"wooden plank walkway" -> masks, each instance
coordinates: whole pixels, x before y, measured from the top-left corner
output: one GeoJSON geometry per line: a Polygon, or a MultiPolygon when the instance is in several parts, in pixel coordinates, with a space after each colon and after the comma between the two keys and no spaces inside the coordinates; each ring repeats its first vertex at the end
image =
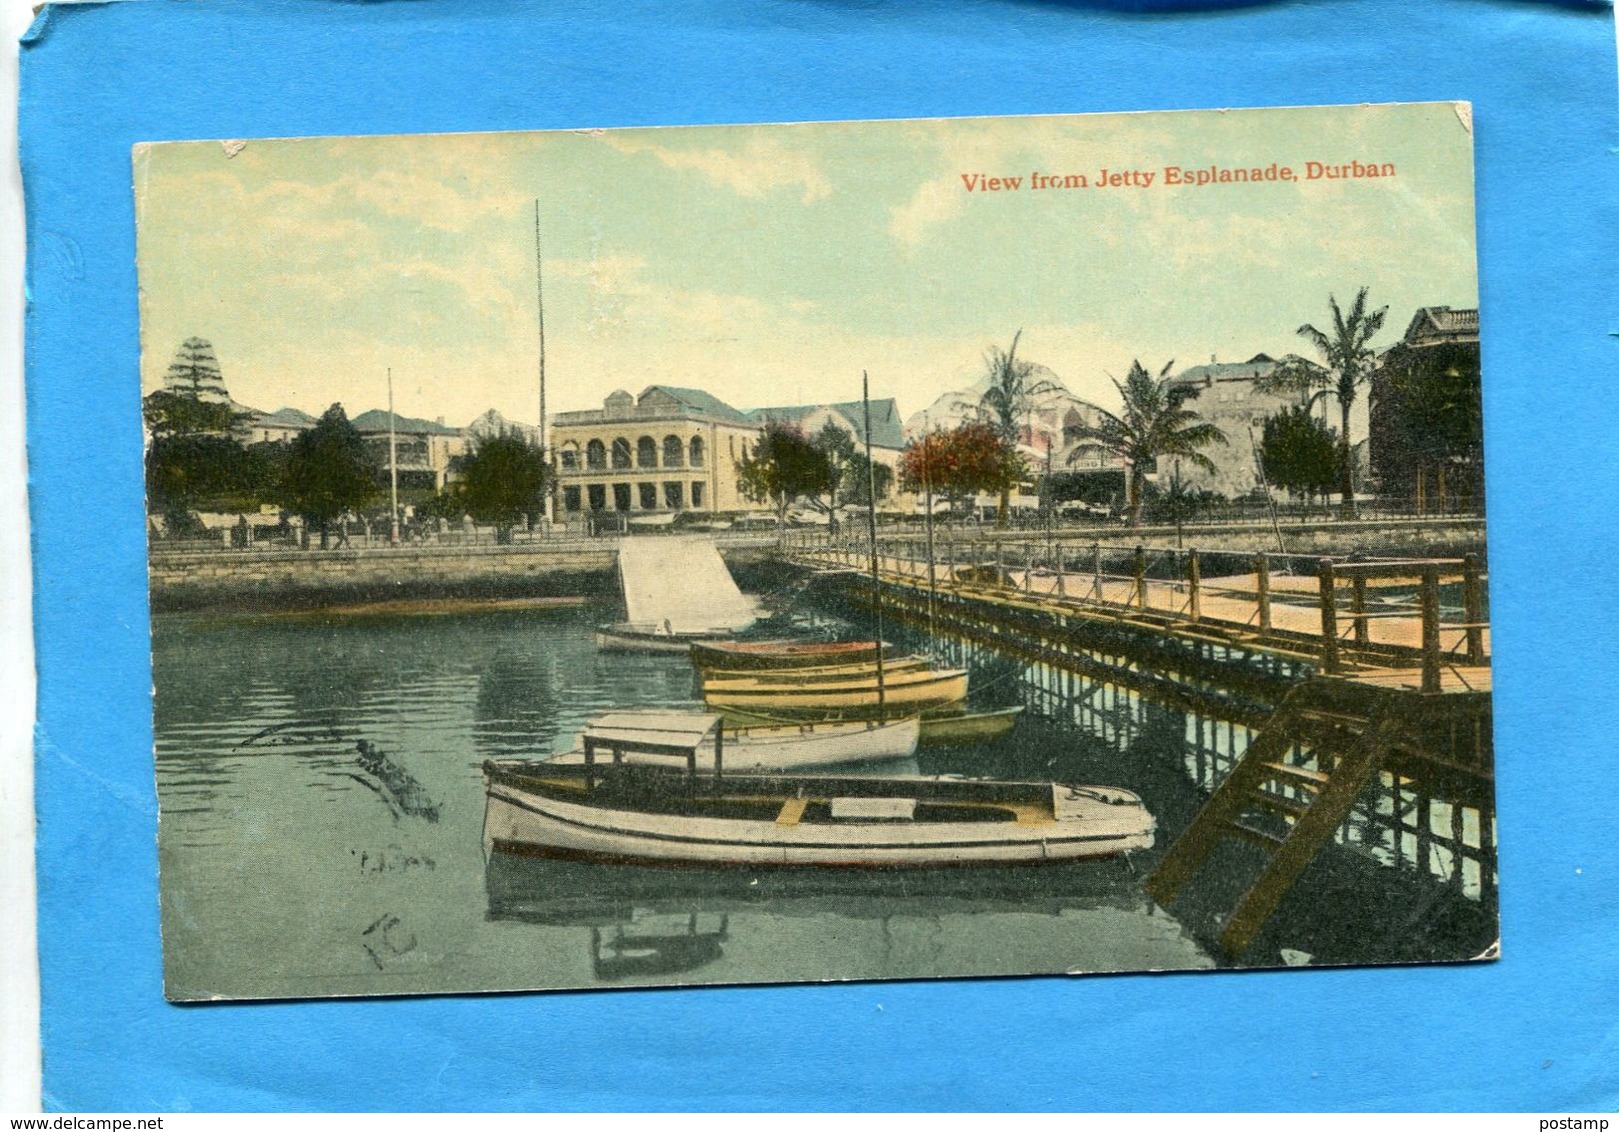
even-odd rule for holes
{"type": "MultiPolygon", "coordinates": [[[[1255,573],[1201,579],[1197,551],[1176,556],[1187,576],[1172,580],[1146,577],[1146,554],[1135,552],[1133,577],[1101,572],[1099,556],[1093,570],[1076,572],[1006,567],[1001,562],[934,563],[932,585],[936,592],[1053,613],[1084,616],[1318,662],[1326,673],[1393,690],[1409,689],[1434,693],[1489,693],[1490,633],[1480,613],[1483,577],[1470,560],[1426,560],[1325,563],[1320,575],[1269,574],[1260,555],[1255,573]],[[1441,616],[1438,587],[1442,581],[1463,581],[1468,621],[1446,623],[1441,616]]],[[[789,558],[818,569],[857,570],[870,564],[867,556],[847,547],[802,547],[789,551],[789,558]]],[[[930,589],[927,563],[885,552],[877,563],[884,582],[921,591],[930,589]]]]}

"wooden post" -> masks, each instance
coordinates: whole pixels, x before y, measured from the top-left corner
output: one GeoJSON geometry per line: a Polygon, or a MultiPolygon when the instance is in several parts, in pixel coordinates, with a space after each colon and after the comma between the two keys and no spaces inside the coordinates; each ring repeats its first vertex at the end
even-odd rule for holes
{"type": "Polygon", "coordinates": [[[1024,564],[1024,590],[1026,594],[1032,593],[1032,579],[1034,559],[1032,544],[1025,542],[1023,558],[1024,564]]]}
{"type": "Polygon", "coordinates": [[[994,548],[994,585],[998,588],[1003,587],[1004,571],[1004,549],[1001,540],[997,539],[994,548]]]}
{"type": "Polygon", "coordinates": [[[1425,467],[1419,462],[1416,469],[1415,502],[1417,516],[1425,515],[1424,481],[1425,477],[1425,467]]]}
{"type": "Polygon", "coordinates": [[[1102,601],[1104,593],[1102,584],[1101,553],[1099,543],[1093,543],[1092,553],[1093,567],[1093,587],[1095,600],[1102,601]]]}
{"type": "Polygon", "coordinates": [[[1147,608],[1146,553],[1144,546],[1139,545],[1134,549],[1133,564],[1135,591],[1135,602],[1138,607],[1143,609],[1147,608]]]}
{"type": "Polygon", "coordinates": [[[1194,548],[1188,551],[1186,567],[1189,592],[1189,619],[1195,622],[1200,620],[1200,559],[1199,552],[1194,548]]]}
{"type": "Polygon", "coordinates": [[[1337,673],[1340,669],[1337,633],[1336,589],[1336,576],[1332,562],[1325,558],[1320,560],[1318,569],[1322,641],[1322,660],[1325,671],[1329,673],[1337,673]]]}
{"type": "Polygon", "coordinates": [[[1366,582],[1364,576],[1357,573],[1352,577],[1352,611],[1354,615],[1354,639],[1357,645],[1364,646],[1369,643],[1369,623],[1365,616],[1366,608],[1366,582]]]}
{"type": "Polygon", "coordinates": [[[1441,515],[1446,514],[1446,470],[1445,465],[1441,463],[1436,470],[1436,511],[1441,515]]]}
{"type": "Polygon", "coordinates": [[[1477,555],[1470,553],[1464,556],[1464,573],[1463,593],[1466,651],[1468,665],[1480,665],[1484,663],[1482,591],[1481,575],[1477,555]]]}
{"type": "MultiPolygon", "coordinates": [[[[722,776],[724,743],[723,734],[723,718],[715,730],[715,759],[714,776],[717,781],[722,776]]],[[[695,747],[693,753],[693,776],[695,779],[695,747]]]]}
{"type": "Polygon", "coordinates": [[[1261,640],[1266,639],[1271,631],[1270,582],[1269,576],[1268,559],[1264,553],[1255,555],[1256,591],[1258,614],[1258,627],[1261,640]]]}
{"type": "Polygon", "coordinates": [[[1056,594],[1060,597],[1066,597],[1065,578],[1065,553],[1062,544],[1059,540],[1056,544],[1056,594]]]}
{"type": "Polygon", "coordinates": [[[955,544],[953,535],[947,539],[947,564],[948,574],[947,576],[952,587],[954,587],[956,580],[956,571],[955,544]]]}
{"type": "Polygon", "coordinates": [[[1420,598],[1422,625],[1422,692],[1427,693],[1438,693],[1441,689],[1440,647],[1439,575],[1437,566],[1424,566],[1420,590],[1420,598]]]}

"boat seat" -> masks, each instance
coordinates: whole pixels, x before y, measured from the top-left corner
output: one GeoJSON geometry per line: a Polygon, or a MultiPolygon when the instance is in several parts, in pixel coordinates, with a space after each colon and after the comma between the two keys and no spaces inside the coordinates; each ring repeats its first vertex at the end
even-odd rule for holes
{"type": "Polygon", "coordinates": [[[776,824],[786,826],[798,825],[810,800],[802,797],[794,797],[786,800],[775,820],[776,824]]]}
{"type": "Polygon", "coordinates": [[[912,821],[915,815],[916,799],[909,797],[845,797],[832,799],[830,803],[830,815],[834,821],[912,821]]]}

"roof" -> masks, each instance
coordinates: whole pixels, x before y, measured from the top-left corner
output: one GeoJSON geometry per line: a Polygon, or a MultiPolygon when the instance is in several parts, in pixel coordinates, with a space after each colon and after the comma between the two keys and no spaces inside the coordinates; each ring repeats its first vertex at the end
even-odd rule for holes
{"type": "Polygon", "coordinates": [[[1449,341],[1477,342],[1479,330],[1478,309],[1453,309],[1446,306],[1418,308],[1401,341],[1407,344],[1426,345],[1449,341]]]}
{"type": "Polygon", "coordinates": [[[258,410],[246,410],[252,414],[251,426],[256,427],[266,426],[305,429],[312,428],[317,422],[317,418],[295,408],[284,407],[268,413],[258,410]]]}
{"type": "MultiPolygon", "coordinates": [[[[394,432],[454,436],[460,436],[462,430],[431,421],[393,414],[394,432]]],[[[389,431],[389,413],[382,410],[368,410],[351,419],[351,423],[358,433],[385,433],[389,431]]]]}
{"type": "Polygon", "coordinates": [[[1173,379],[1176,383],[1198,384],[1219,381],[1255,380],[1270,373],[1276,366],[1276,361],[1263,353],[1248,361],[1223,363],[1213,362],[1189,367],[1176,374],[1173,379]]]}
{"type": "MultiPolygon", "coordinates": [[[[850,423],[859,442],[866,443],[864,402],[843,402],[812,405],[770,407],[751,410],[747,415],[756,423],[763,424],[766,419],[786,420],[796,423],[824,409],[838,413],[850,423]]],[[[871,432],[870,443],[875,447],[898,449],[905,448],[903,427],[894,397],[870,400],[871,420],[871,432]]]]}
{"type": "Polygon", "coordinates": [[[704,390],[659,384],[647,387],[638,398],[638,403],[653,391],[661,391],[694,412],[707,416],[744,423],[749,422],[749,415],[736,409],[704,390]]]}

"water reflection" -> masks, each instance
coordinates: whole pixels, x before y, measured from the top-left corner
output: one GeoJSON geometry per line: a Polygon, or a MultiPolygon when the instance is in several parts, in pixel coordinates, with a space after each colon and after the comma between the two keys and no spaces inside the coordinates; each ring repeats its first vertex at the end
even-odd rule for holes
{"type": "Polygon", "coordinates": [[[728,933],[728,915],[720,914],[717,927],[700,929],[700,915],[693,911],[681,925],[678,917],[632,918],[629,923],[616,925],[605,938],[600,928],[591,928],[592,970],[601,981],[612,981],[632,977],[646,977],[688,972],[712,962],[723,956],[722,945],[728,933]]]}
{"type": "MultiPolygon", "coordinates": [[[[649,870],[483,857],[483,758],[537,757],[566,748],[591,717],[612,706],[695,707],[691,665],[682,657],[599,654],[589,637],[599,609],[479,612],[435,617],[276,618],[158,617],[154,631],[155,709],[166,990],[176,997],[355,994],[601,985],[598,958],[614,983],[767,981],[1201,966],[1211,962],[1180,926],[1140,896],[1140,877],[1152,864],[869,874],[649,870]],[[695,913],[698,941],[639,948],[637,937],[686,932],[695,913]]],[[[925,752],[890,773],[960,774],[1113,783],[1141,793],[1163,822],[1164,790],[1196,794],[1184,781],[1157,783],[1161,760],[1132,757],[1073,724],[1025,715],[1009,735],[990,743],[925,752]]],[[[988,654],[975,659],[976,697],[1016,702],[1015,666],[988,654]]]]}

